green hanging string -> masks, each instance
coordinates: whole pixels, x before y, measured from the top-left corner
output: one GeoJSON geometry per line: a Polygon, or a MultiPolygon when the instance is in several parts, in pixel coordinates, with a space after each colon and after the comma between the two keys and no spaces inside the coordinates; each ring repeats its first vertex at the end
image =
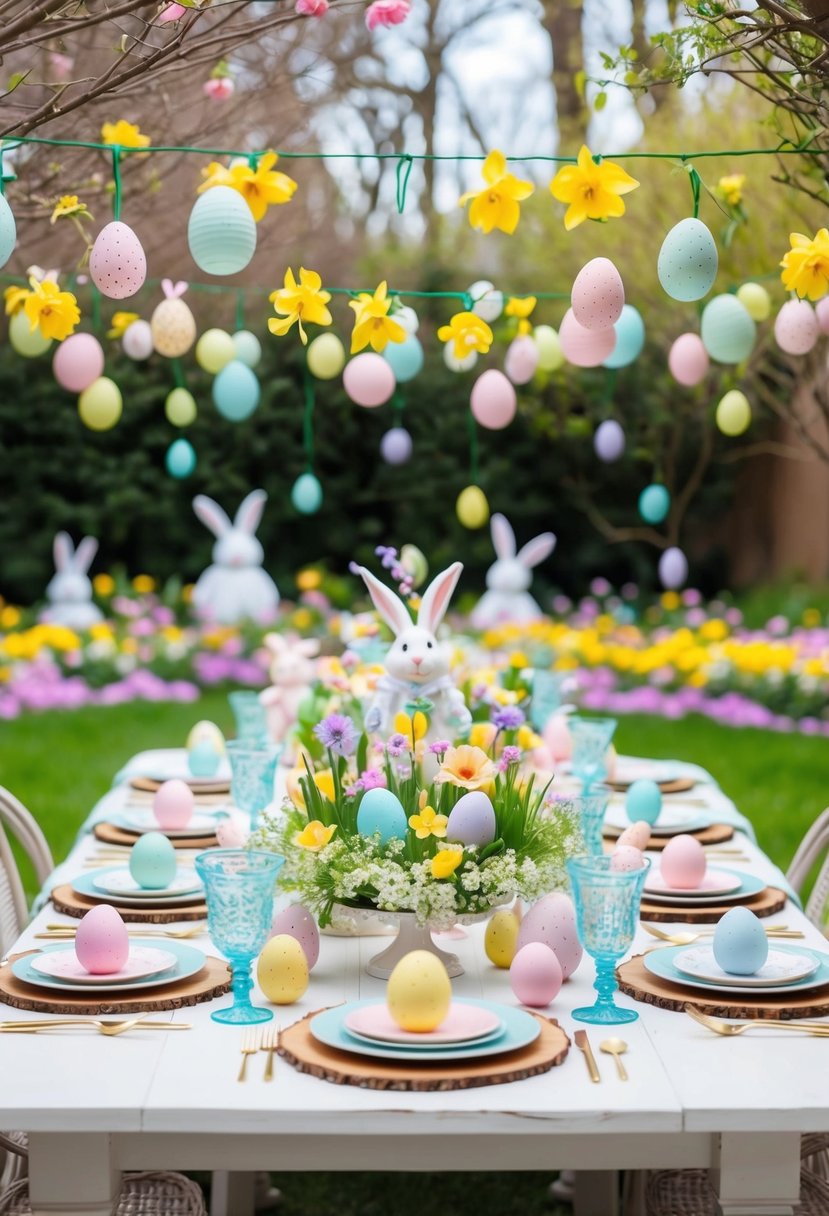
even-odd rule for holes
{"type": "Polygon", "coordinates": [[[397,164],[396,171],[396,201],[398,213],[402,214],[405,207],[407,189],[413,166],[413,156],[410,154],[404,154],[400,158],[397,164]]]}
{"type": "Polygon", "coordinates": [[[398,427],[402,427],[403,423],[403,416],[405,408],[405,401],[398,388],[396,389],[391,402],[391,408],[393,415],[394,426],[398,427]]]}
{"type": "Polygon", "coordinates": [[[467,415],[467,421],[469,436],[470,458],[470,484],[477,485],[479,478],[479,450],[477,426],[475,419],[470,410],[467,415]]]}
{"type": "Polygon", "coordinates": [[[691,165],[688,171],[692,191],[693,203],[693,218],[697,219],[699,215],[700,199],[702,183],[699,172],[691,165]]]}
{"type": "Polygon", "coordinates": [[[611,403],[614,395],[617,377],[617,373],[616,369],[607,369],[604,386],[601,398],[601,403],[602,407],[608,407],[611,403]]]}
{"type": "Polygon", "coordinates": [[[175,386],[178,388],[186,388],[186,381],[183,369],[179,358],[172,358],[171,363],[175,386]]]}
{"type": "Polygon", "coordinates": [[[306,472],[313,473],[314,451],[314,429],[313,420],[315,404],[315,389],[313,380],[306,367],[303,374],[304,402],[303,427],[303,446],[305,451],[307,464],[306,472]]]}
{"type": "Polygon", "coordinates": [[[91,288],[92,304],[92,321],[93,329],[98,330],[101,325],[101,298],[100,293],[94,283],[91,288]]]}
{"type": "Polygon", "coordinates": [[[122,189],[120,166],[121,147],[117,145],[112,147],[113,172],[114,188],[113,214],[115,222],[120,221],[121,213],[122,189]]]}
{"type": "Polygon", "coordinates": [[[244,292],[240,289],[236,289],[235,329],[238,331],[244,329],[245,322],[244,313],[244,292]]]}

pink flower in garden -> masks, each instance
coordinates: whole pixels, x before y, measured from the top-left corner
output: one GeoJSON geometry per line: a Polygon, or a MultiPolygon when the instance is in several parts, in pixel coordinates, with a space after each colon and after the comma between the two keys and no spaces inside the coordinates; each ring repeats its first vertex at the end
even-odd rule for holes
{"type": "Polygon", "coordinates": [[[219,77],[215,78],[211,78],[204,82],[202,88],[205,95],[213,100],[222,101],[228,99],[233,93],[235,88],[234,81],[229,77],[219,77]]]}
{"type": "Polygon", "coordinates": [[[370,768],[362,772],[359,783],[364,790],[376,788],[385,788],[387,784],[385,773],[378,769],[370,768]]]}
{"type": "Polygon", "coordinates": [[[368,30],[372,31],[379,26],[388,27],[402,23],[409,16],[411,5],[410,0],[373,0],[367,10],[365,19],[368,30]]]}
{"type": "Polygon", "coordinates": [[[49,56],[49,63],[52,71],[56,79],[60,81],[64,81],[68,79],[74,67],[74,58],[58,52],[52,52],[49,56]]]}
{"type": "Polygon", "coordinates": [[[302,15],[314,17],[321,17],[325,15],[329,7],[329,0],[296,0],[295,6],[295,10],[298,15],[302,15]]]}

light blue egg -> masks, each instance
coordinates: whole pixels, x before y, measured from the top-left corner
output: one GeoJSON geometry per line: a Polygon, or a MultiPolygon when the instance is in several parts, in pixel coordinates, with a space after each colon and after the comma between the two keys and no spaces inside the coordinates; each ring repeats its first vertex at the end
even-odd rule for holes
{"type": "Polygon", "coordinates": [[[674,226],[665,237],[658,256],[657,272],[662,287],[672,299],[687,302],[702,299],[712,288],[718,270],[718,254],[716,244],[710,231],[699,219],[686,218],[674,226]]]}
{"type": "Polygon", "coordinates": [[[643,778],[633,782],[628,789],[625,800],[625,807],[627,815],[632,824],[642,819],[652,826],[658,819],[662,806],[662,793],[657,783],[650,779],[643,778]]]}
{"type": "Polygon", "coordinates": [[[769,947],[763,924],[755,914],[747,908],[738,906],[729,910],[717,923],[713,938],[713,952],[715,960],[724,971],[737,975],[752,975],[759,971],[767,960],[769,947]]]}
{"type": "Polygon", "coordinates": [[[198,198],[191,211],[188,223],[188,243],[193,260],[206,273],[225,276],[238,273],[248,265],[255,251],[257,238],[256,223],[248,203],[238,191],[228,186],[216,186],[208,190],[198,198]]]}
{"type": "Polygon", "coordinates": [[[357,829],[360,834],[369,837],[379,832],[381,844],[386,844],[393,838],[404,839],[408,826],[407,818],[401,803],[395,794],[386,789],[377,787],[365,792],[359,806],[357,817],[357,829]]]}
{"type": "Polygon", "coordinates": [[[221,415],[230,421],[240,421],[249,417],[257,407],[260,396],[260,384],[254,372],[244,363],[238,359],[234,359],[223,367],[214,380],[212,390],[214,404],[221,415]]]}
{"type": "Polygon", "coordinates": [[[705,307],[702,313],[700,331],[703,344],[710,357],[719,363],[730,364],[742,363],[751,354],[756,338],[756,325],[742,303],[733,294],[721,294],[713,298],[705,307]]]}
{"type": "Polygon", "coordinates": [[[618,369],[633,363],[642,351],[645,340],[645,329],[642,317],[634,306],[625,304],[619,319],[615,322],[616,344],[612,353],[604,362],[603,366],[610,369],[618,369]]]}
{"type": "Polygon", "coordinates": [[[386,347],[383,353],[384,357],[392,368],[398,383],[404,383],[411,380],[421,371],[424,361],[424,353],[421,343],[415,335],[411,334],[401,343],[390,342],[386,347]]]}
{"type": "Polygon", "coordinates": [[[481,847],[490,843],[496,838],[497,824],[494,809],[490,798],[481,791],[470,791],[462,796],[451,810],[447,821],[446,840],[481,847]]]}
{"type": "Polygon", "coordinates": [[[291,491],[291,500],[296,510],[302,514],[311,515],[317,512],[322,502],[323,494],[321,485],[313,473],[305,472],[295,482],[291,491]]]}
{"type": "Polygon", "coordinates": [[[139,838],[131,850],[129,860],[129,870],[134,880],[144,889],[159,890],[169,887],[176,875],[177,864],[174,846],[168,838],[160,832],[147,832],[139,838]]]}
{"type": "Polygon", "coordinates": [[[191,747],[188,753],[188,767],[191,774],[198,777],[210,777],[215,775],[218,770],[221,760],[220,754],[208,739],[201,739],[191,747]]]}
{"type": "Polygon", "coordinates": [[[14,250],[17,238],[15,218],[4,195],[0,195],[0,267],[4,266],[8,261],[14,250]]]}
{"type": "Polygon", "coordinates": [[[179,438],[172,443],[165,454],[165,466],[170,476],[176,479],[184,479],[190,476],[195,469],[197,461],[196,453],[189,441],[184,438],[179,438]]]}
{"type": "Polygon", "coordinates": [[[648,523],[654,525],[661,523],[667,516],[671,503],[670,493],[664,485],[657,483],[653,483],[642,490],[638,502],[638,510],[643,520],[648,523]]]}
{"type": "Polygon", "coordinates": [[[260,361],[262,352],[259,340],[255,334],[247,330],[239,330],[232,335],[233,342],[237,359],[249,367],[254,368],[260,361]]]}

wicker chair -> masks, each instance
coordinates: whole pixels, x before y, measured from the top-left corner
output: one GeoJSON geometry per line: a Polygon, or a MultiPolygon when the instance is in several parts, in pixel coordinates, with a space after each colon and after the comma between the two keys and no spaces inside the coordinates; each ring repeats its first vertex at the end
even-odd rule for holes
{"type": "MultiPolygon", "coordinates": [[[[166,1172],[144,1172],[125,1175],[114,1211],[114,1216],[207,1216],[207,1210],[201,1189],[182,1174],[166,1172]]],[[[24,1179],[12,1185],[4,1194],[0,1194],[0,1216],[31,1216],[28,1179],[24,1179]]]]}
{"type": "Polygon", "coordinates": [[[824,931],[827,906],[829,902],[829,806],[818,817],[809,829],[798,847],[787,873],[787,878],[794,890],[800,894],[808,876],[819,859],[823,856],[823,861],[805,907],[805,914],[817,927],[824,931]]]}

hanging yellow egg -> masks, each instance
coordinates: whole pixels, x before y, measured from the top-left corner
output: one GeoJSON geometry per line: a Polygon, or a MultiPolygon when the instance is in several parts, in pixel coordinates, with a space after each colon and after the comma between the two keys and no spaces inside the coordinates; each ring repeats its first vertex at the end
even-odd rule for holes
{"type": "Polygon", "coordinates": [[[483,491],[477,485],[469,485],[459,494],[456,504],[456,510],[459,521],[466,527],[470,529],[477,529],[483,527],[489,519],[489,504],[483,491]]]}
{"type": "Polygon", "coordinates": [[[78,397],[78,409],[80,417],[86,426],[95,431],[103,431],[111,429],[120,419],[122,412],[122,396],[119,388],[110,378],[102,376],[97,379],[78,397]]]}

